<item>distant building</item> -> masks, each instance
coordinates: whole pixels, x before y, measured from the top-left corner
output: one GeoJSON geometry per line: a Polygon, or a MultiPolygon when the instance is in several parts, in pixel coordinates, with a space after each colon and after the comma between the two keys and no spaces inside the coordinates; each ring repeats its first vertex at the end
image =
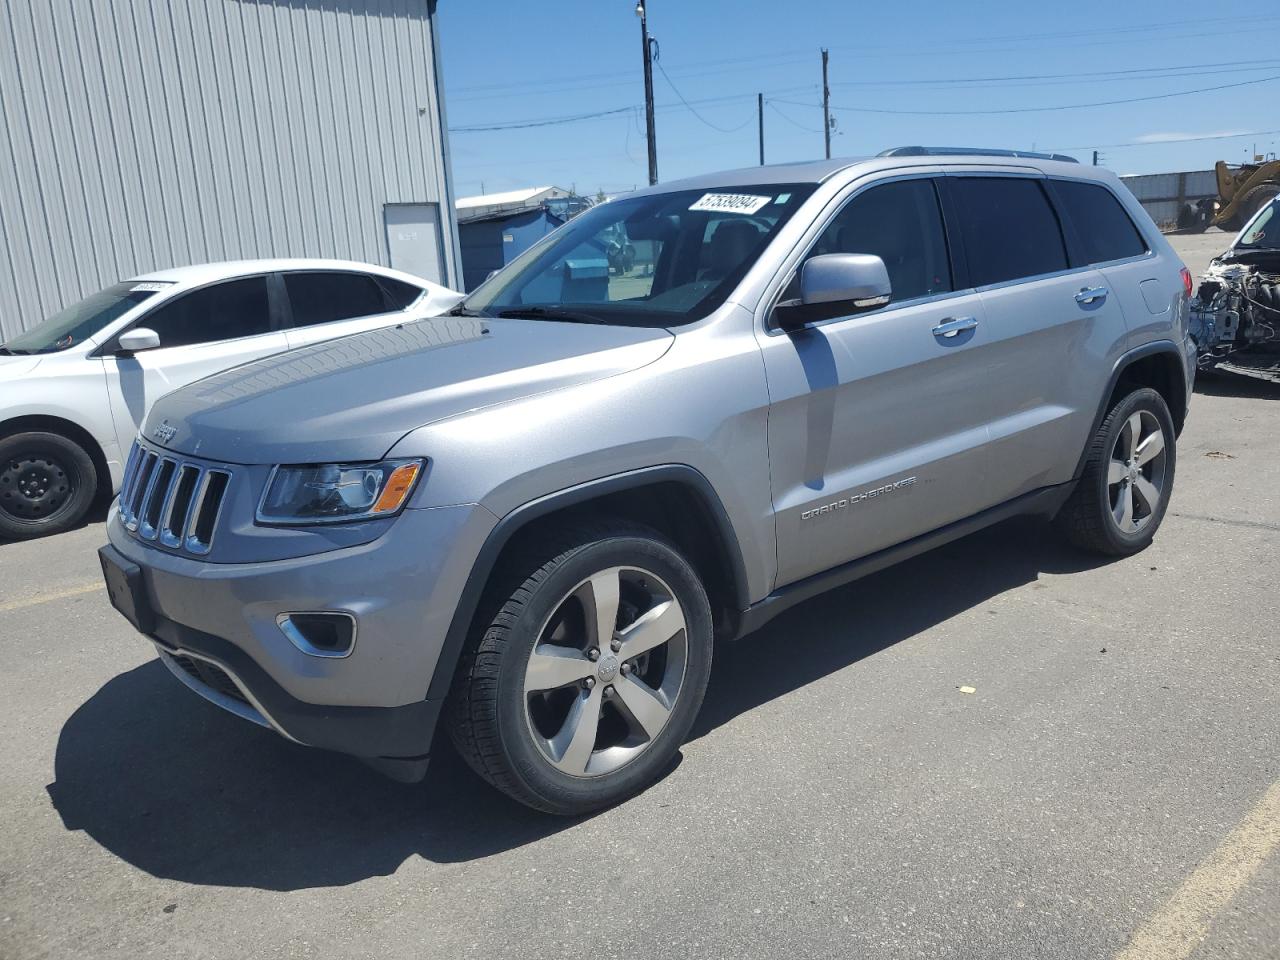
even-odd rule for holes
{"type": "Polygon", "coordinates": [[[591,201],[561,188],[546,186],[460,198],[456,205],[465,290],[472,291],[494,271],[502,268],[548,233],[590,206],[591,201]]]}
{"type": "Polygon", "coordinates": [[[231,259],[297,256],[342,258],[386,264],[456,288],[461,282],[442,106],[435,0],[165,0],[0,0],[6,47],[0,62],[0,329],[0,341],[117,280],[172,266],[231,259]]]}

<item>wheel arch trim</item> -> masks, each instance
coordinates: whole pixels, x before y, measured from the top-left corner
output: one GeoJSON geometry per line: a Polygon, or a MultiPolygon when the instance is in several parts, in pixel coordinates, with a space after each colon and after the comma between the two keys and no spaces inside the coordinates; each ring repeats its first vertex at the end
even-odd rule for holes
{"type": "MultiPolygon", "coordinates": [[[[1175,388],[1180,384],[1185,396],[1187,385],[1182,353],[1174,342],[1169,340],[1156,340],[1141,345],[1126,352],[1116,361],[1101,397],[1073,476],[1076,480],[1082,475],[1088,456],[1090,440],[1094,437],[1107,414],[1112,396],[1125,372],[1137,362],[1146,358],[1164,354],[1170,357],[1177,372],[1175,388]]],[[[1182,405],[1186,408],[1185,398],[1182,405]]],[[[1175,426],[1181,426],[1177,423],[1175,417],[1175,426]]]]}
{"type": "Polygon", "coordinates": [[[427,699],[444,699],[449,692],[457,664],[482,596],[502,551],[516,534],[530,523],[553,513],[596,500],[611,494],[633,491],[666,483],[676,483],[689,489],[701,502],[721,539],[721,544],[730,562],[730,581],[736,611],[745,611],[748,605],[747,575],[739,541],[723,503],[709,480],[694,467],[684,464],[663,464],[595,479],[532,500],[506,513],[489,533],[474,561],[455,608],[427,693],[427,699]]]}

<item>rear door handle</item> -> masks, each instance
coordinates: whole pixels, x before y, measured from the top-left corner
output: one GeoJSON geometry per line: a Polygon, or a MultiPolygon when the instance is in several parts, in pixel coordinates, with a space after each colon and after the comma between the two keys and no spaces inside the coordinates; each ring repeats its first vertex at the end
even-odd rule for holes
{"type": "Polygon", "coordinates": [[[1109,293],[1108,287],[1096,287],[1090,288],[1086,287],[1081,289],[1074,297],[1077,303],[1084,304],[1090,304],[1105,299],[1109,293]]]}
{"type": "Polygon", "coordinates": [[[960,332],[977,328],[978,320],[974,317],[957,317],[955,318],[947,318],[932,328],[932,332],[936,337],[951,338],[957,336],[960,332]]]}

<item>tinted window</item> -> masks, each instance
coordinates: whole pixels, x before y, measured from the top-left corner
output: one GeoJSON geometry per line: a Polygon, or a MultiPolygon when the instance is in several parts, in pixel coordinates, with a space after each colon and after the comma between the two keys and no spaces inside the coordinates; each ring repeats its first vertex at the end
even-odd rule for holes
{"type": "Polygon", "coordinates": [[[1099,263],[1141,255],[1147,252],[1147,244],[1117,198],[1106,188],[1098,185],[1074,181],[1055,181],[1055,188],[1081,246],[1081,253],[1087,263],[1099,263]]]}
{"type": "Polygon", "coordinates": [[[935,189],[931,179],[901,181],[874,187],[856,196],[841,210],[819,238],[810,254],[851,253],[875,254],[884,261],[890,278],[893,301],[901,301],[952,290],[952,281],[942,219],[935,189]]]}
{"type": "Polygon", "coordinates": [[[956,199],[969,267],[971,285],[980,286],[1064,270],[1068,263],[1060,225],[1040,183],[1034,179],[955,177],[947,181],[956,199]]]}
{"type": "Polygon", "coordinates": [[[252,336],[269,332],[271,328],[266,279],[260,276],[220,283],[188,293],[142,317],[136,325],[156,330],[163,348],[252,336]]]}
{"type": "Polygon", "coordinates": [[[379,276],[374,279],[384,293],[391,309],[404,309],[416,300],[423,292],[423,288],[410,283],[379,276]]]}
{"type": "Polygon", "coordinates": [[[306,326],[372,315],[386,312],[389,308],[380,288],[369,275],[361,274],[316,272],[312,273],[285,273],[284,280],[291,306],[294,326],[306,326]]]}
{"type": "Polygon", "coordinates": [[[48,318],[27,332],[16,335],[5,343],[4,349],[10,353],[43,353],[60,351],[82,342],[168,285],[158,282],[127,281],[104,289],[48,318]]]}

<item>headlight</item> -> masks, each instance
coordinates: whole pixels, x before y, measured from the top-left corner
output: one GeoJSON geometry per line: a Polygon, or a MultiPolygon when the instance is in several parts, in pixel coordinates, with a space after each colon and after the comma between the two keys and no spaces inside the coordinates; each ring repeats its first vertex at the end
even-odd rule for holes
{"type": "Polygon", "coordinates": [[[280,465],[273,472],[257,513],[258,522],[285,524],[309,524],[373,518],[395,514],[407,500],[423,467],[422,460],[389,460],[376,463],[301,465],[280,465]]]}

